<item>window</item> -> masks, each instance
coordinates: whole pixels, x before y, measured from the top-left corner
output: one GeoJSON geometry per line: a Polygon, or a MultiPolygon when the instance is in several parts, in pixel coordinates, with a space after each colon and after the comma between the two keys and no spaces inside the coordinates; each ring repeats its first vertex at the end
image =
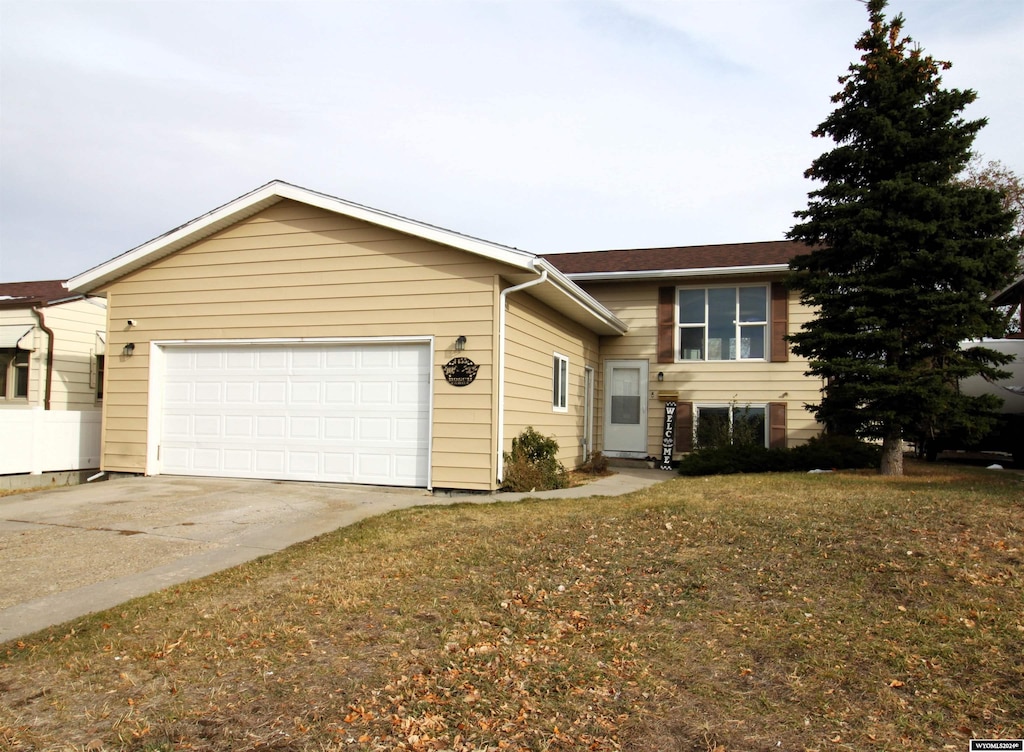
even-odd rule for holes
{"type": "Polygon", "coordinates": [[[29,351],[14,348],[0,349],[0,400],[28,400],[29,382],[29,351]]]}
{"type": "Polygon", "coordinates": [[[100,354],[95,356],[96,374],[96,399],[101,402],[103,398],[105,365],[105,354],[100,354]]]}
{"type": "Polygon", "coordinates": [[[763,360],[766,356],[766,337],[768,314],[768,288],[764,286],[745,286],[740,287],[678,288],[676,301],[677,355],[680,361],[763,360]]]}
{"type": "Polygon", "coordinates": [[[766,410],[764,406],[706,405],[696,405],[694,444],[698,448],[714,447],[734,444],[767,446],[766,421],[766,410]]]}
{"type": "Polygon", "coordinates": [[[553,407],[556,411],[567,411],[568,373],[568,368],[569,362],[568,358],[557,353],[553,355],[553,379],[552,383],[553,395],[552,399],[553,407]]]}

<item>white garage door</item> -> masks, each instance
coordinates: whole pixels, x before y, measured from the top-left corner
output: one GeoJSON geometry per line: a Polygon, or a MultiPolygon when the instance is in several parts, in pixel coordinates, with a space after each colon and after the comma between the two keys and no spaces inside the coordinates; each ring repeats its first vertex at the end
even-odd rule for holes
{"type": "Polygon", "coordinates": [[[430,354],[428,344],[320,344],[312,345],[249,345],[206,347],[170,346],[165,349],[164,390],[159,457],[163,473],[207,476],[340,482],[423,487],[428,486],[429,452],[430,354]]]}

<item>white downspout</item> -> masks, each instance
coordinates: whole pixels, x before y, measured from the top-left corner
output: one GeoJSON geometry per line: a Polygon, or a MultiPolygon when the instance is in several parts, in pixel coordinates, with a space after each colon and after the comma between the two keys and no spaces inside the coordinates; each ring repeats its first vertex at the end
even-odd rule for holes
{"type": "MultiPolygon", "coordinates": [[[[504,289],[499,295],[499,316],[498,386],[497,445],[497,480],[499,484],[503,481],[504,463],[504,442],[505,408],[504,402],[505,388],[506,317],[507,297],[510,293],[516,292],[546,282],[548,275],[548,271],[545,267],[538,278],[504,289]]],[[[536,272],[536,261],[531,266],[532,270],[536,272]]]]}

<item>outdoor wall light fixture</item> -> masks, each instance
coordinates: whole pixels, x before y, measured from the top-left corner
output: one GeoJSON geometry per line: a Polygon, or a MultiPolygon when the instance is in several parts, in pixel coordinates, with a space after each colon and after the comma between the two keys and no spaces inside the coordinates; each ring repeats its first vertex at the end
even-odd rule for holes
{"type": "Polygon", "coordinates": [[[122,350],[124,357],[130,357],[133,355],[135,348],[135,344],[131,342],[125,344],[122,350]]]}
{"type": "Polygon", "coordinates": [[[455,341],[455,350],[459,352],[464,351],[467,342],[467,338],[461,334],[455,341]]]}
{"type": "Polygon", "coordinates": [[[664,373],[660,371],[657,375],[657,379],[659,383],[664,381],[664,373]]]}

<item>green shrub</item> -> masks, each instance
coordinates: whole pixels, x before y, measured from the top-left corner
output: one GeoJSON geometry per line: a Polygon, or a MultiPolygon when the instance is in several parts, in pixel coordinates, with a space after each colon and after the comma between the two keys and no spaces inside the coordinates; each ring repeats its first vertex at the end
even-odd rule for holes
{"type": "Polygon", "coordinates": [[[504,455],[504,474],[503,489],[524,492],[564,488],[568,486],[568,475],[564,467],[557,461],[558,443],[554,438],[541,435],[531,427],[527,427],[521,434],[512,440],[512,451],[504,455]]]}
{"type": "Polygon", "coordinates": [[[810,439],[806,444],[795,447],[789,451],[793,458],[794,470],[831,469],[852,469],[874,467],[879,464],[881,449],[879,445],[863,442],[853,437],[836,435],[824,435],[810,439]]]}
{"type": "Polygon", "coordinates": [[[850,437],[836,436],[821,436],[793,449],[768,449],[759,445],[728,445],[699,449],[680,460],[679,474],[689,476],[733,474],[740,473],[778,472],[861,468],[878,466],[880,448],[850,437]]]}

